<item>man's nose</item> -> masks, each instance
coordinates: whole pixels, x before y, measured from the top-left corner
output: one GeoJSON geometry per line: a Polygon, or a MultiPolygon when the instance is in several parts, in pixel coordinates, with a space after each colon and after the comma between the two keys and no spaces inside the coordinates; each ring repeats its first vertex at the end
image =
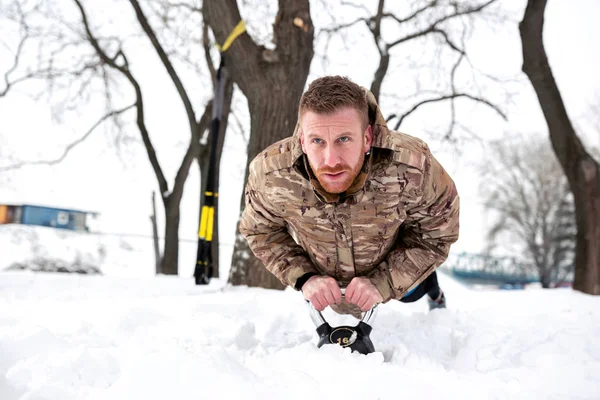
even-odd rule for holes
{"type": "Polygon", "coordinates": [[[325,153],[324,164],[329,167],[334,167],[338,165],[340,160],[339,156],[339,152],[332,146],[327,146],[326,150],[325,148],[325,153]]]}

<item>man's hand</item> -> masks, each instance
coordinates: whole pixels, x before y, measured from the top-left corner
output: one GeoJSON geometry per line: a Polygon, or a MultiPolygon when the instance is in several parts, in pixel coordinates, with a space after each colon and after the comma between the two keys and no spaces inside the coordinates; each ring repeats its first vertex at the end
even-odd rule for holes
{"type": "Polygon", "coordinates": [[[309,300],[313,306],[318,311],[323,311],[328,306],[335,303],[340,304],[342,296],[341,291],[335,279],[328,276],[313,276],[307,280],[302,287],[302,291],[305,299],[309,300]]]}
{"type": "Polygon", "coordinates": [[[345,301],[356,305],[363,311],[368,311],[376,304],[381,303],[383,300],[382,296],[379,291],[371,282],[367,277],[354,277],[346,289],[345,294],[345,301]]]}

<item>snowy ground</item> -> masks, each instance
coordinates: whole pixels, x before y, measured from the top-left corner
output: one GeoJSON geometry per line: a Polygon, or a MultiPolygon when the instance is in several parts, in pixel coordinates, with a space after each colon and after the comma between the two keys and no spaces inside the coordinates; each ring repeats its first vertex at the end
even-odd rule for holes
{"type": "MultiPolygon", "coordinates": [[[[73,264],[79,262],[97,267],[103,275],[134,278],[155,276],[155,262],[152,238],[129,235],[122,236],[103,233],[87,233],[36,226],[10,224],[0,226],[0,271],[7,269],[16,263],[29,264],[36,260],[60,260],[68,264],[73,264]]],[[[192,240],[180,238],[179,253],[179,270],[181,276],[192,276],[197,257],[197,237],[192,240]]],[[[222,268],[229,263],[233,245],[221,243],[222,268]]],[[[227,276],[228,270],[222,271],[223,276],[227,276]]]]}
{"type": "MultiPolygon", "coordinates": [[[[566,289],[549,291],[533,290],[514,292],[472,291],[444,276],[439,277],[448,297],[449,309],[429,313],[424,301],[408,305],[398,303],[381,305],[371,336],[378,352],[365,356],[333,345],[317,349],[315,329],[300,294],[289,289],[285,292],[228,287],[218,280],[207,287],[194,287],[192,279],[168,278],[125,278],[3,271],[0,275],[0,399],[63,399],[324,399],[328,398],[351,399],[453,398],[462,399],[591,399],[600,397],[600,300],[566,289]]],[[[325,315],[334,326],[356,321],[349,317],[343,318],[326,311],[325,315]]]]}

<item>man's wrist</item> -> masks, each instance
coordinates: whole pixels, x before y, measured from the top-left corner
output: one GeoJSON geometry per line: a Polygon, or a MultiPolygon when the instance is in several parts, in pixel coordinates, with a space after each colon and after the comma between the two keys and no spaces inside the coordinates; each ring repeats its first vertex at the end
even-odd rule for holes
{"type": "Polygon", "coordinates": [[[369,278],[371,282],[379,292],[382,297],[384,303],[392,298],[394,294],[394,291],[387,273],[380,269],[375,269],[372,274],[370,274],[369,278]]]}
{"type": "Polygon", "coordinates": [[[302,290],[302,287],[310,278],[320,274],[313,272],[307,272],[296,280],[295,287],[296,290],[302,290]]]}

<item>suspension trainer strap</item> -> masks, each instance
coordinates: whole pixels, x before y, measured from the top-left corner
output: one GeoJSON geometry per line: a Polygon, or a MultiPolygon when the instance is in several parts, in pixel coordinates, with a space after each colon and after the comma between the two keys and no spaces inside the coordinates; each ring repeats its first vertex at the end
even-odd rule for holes
{"type": "MultiPolygon", "coordinates": [[[[218,195],[216,182],[217,178],[216,172],[217,168],[217,156],[219,137],[220,124],[222,117],[225,92],[226,72],[224,57],[221,56],[220,64],[216,76],[214,99],[213,100],[211,129],[209,139],[211,144],[207,177],[205,188],[202,198],[202,204],[198,235],[198,241],[197,258],[194,273],[195,281],[196,285],[203,285],[208,284],[213,276],[214,269],[212,257],[212,248],[213,232],[215,224],[215,205],[218,195]]],[[[235,40],[239,36],[246,31],[245,21],[241,20],[232,31],[222,47],[217,44],[217,47],[221,53],[225,52],[235,40]]]]}
{"type": "Polygon", "coordinates": [[[226,40],[222,47],[218,44],[216,44],[216,46],[220,52],[224,52],[228,50],[228,49],[238,36],[239,36],[246,31],[246,28],[245,23],[243,20],[239,20],[241,21],[235,26],[226,40]]]}

